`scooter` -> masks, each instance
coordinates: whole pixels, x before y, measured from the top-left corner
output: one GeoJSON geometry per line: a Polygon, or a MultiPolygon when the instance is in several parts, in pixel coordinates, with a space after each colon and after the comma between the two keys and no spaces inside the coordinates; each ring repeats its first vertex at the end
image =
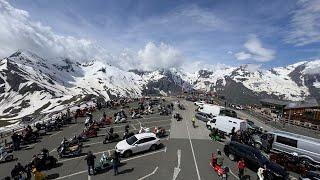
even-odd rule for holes
{"type": "Polygon", "coordinates": [[[13,161],[14,159],[13,153],[12,152],[8,152],[5,148],[1,147],[0,150],[0,162],[6,162],[13,161]]]}
{"type": "MultiPolygon", "coordinates": [[[[39,161],[39,165],[37,165],[37,169],[41,171],[42,170],[46,170],[56,167],[57,163],[58,160],[54,157],[52,156],[48,156],[47,154],[46,158],[43,154],[39,154],[34,158],[37,158],[39,161]]],[[[35,161],[34,160],[30,163],[33,165],[34,165],[35,161]]]]}
{"type": "Polygon", "coordinates": [[[99,161],[95,166],[95,171],[98,173],[106,169],[108,169],[112,167],[112,162],[111,158],[107,157],[108,156],[104,154],[106,153],[103,153],[99,161]]]}
{"type": "Polygon", "coordinates": [[[76,145],[76,146],[67,147],[67,148],[62,147],[57,149],[58,154],[60,158],[67,157],[79,156],[80,155],[82,150],[80,146],[76,145]]]}
{"type": "Polygon", "coordinates": [[[212,153],[211,160],[209,164],[218,175],[219,177],[223,179],[227,179],[227,174],[229,171],[228,167],[221,167],[221,166],[217,164],[217,160],[216,156],[212,153]]]}

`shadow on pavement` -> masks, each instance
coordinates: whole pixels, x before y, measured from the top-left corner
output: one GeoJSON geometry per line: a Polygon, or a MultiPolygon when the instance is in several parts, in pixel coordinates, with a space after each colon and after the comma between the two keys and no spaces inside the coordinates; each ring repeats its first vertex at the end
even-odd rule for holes
{"type": "Polygon", "coordinates": [[[118,171],[118,176],[120,174],[124,174],[133,172],[134,168],[129,168],[131,169],[126,169],[119,172],[118,171]]]}
{"type": "Polygon", "coordinates": [[[48,180],[53,179],[55,179],[59,177],[59,174],[58,173],[54,173],[54,174],[47,175],[46,179],[48,180]]]}

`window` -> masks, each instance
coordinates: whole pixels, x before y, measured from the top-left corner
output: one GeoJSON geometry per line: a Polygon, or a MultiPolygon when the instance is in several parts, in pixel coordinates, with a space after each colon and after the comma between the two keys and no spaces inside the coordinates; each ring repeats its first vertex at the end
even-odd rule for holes
{"type": "Polygon", "coordinates": [[[286,145],[293,147],[297,147],[297,140],[292,139],[281,136],[277,136],[276,138],[276,142],[286,145]]]}
{"type": "Polygon", "coordinates": [[[138,139],[134,136],[131,137],[127,139],[126,138],[126,142],[130,145],[131,145],[137,141],[138,139]]]}
{"type": "Polygon", "coordinates": [[[137,144],[141,144],[151,141],[155,140],[155,138],[153,137],[148,137],[150,138],[145,138],[138,141],[137,144]]]}

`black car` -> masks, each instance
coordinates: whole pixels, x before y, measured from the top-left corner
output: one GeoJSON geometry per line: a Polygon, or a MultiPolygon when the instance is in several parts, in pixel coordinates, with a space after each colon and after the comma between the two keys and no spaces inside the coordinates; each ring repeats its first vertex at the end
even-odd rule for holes
{"type": "Polygon", "coordinates": [[[253,147],[233,141],[230,141],[229,143],[224,146],[224,151],[227,156],[232,160],[236,160],[240,158],[243,158],[249,168],[256,172],[257,171],[259,167],[263,167],[265,165],[273,177],[272,179],[286,179],[288,178],[288,174],[284,168],[283,168],[279,165],[271,161],[266,157],[257,149],[253,147]]]}
{"type": "Polygon", "coordinates": [[[299,179],[300,180],[320,180],[320,173],[318,172],[310,171],[305,174],[300,176],[299,179]]]}

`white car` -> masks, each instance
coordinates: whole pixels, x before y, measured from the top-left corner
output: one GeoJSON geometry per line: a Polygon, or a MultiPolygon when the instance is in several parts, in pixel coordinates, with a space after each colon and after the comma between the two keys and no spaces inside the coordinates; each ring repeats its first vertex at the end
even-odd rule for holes
{"type": "Polygon", "coordinates": [[[195,105],[201,107],[205,104],[207,103],[204,101],[198,101],[194,103],[195,105]]]}
{"type": "Polygon", "coordinates": [[[157,148],[160,144],[160,139],[156,137],[157,136],[153,133],[140,133],[142,134],[137,134],[127,139],[121,141],[117,144],[115,148],[117,152],[119,152],[122,156],[127,157],[131,156],[132,154],[137,153],[144,151],[150,150],[153,151],[157,149],[157,148]]]}

